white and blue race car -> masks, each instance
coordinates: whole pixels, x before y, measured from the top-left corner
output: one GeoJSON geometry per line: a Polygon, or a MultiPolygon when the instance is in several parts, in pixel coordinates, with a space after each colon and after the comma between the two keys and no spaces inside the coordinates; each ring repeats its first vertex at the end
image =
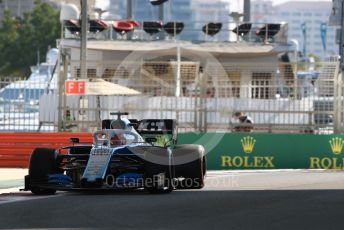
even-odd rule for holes
{"type": "Polygon", "coordinates": [[[29,173],[25,178],[25,190],[37,194],[54,194],[58,190],[102,190],[142,188],[151,193],[167,193],[175,189],[201,189],[204,185],[204,178],[206,171],[206,160],[203,146],[194,144],[178,145],[176,136],[176,121],[172,119],[166,119],[130,120],[120,117],[128,113],[110,113],[119,117],[114,120],[102,120],[102,129],[93,133],[93,144],[80,144],[78,138],[71,138],[73,145],[58,149],[35,148],[30,156],[29,173]],[[68,154],[61,154],[67,150],[68,154]]]}

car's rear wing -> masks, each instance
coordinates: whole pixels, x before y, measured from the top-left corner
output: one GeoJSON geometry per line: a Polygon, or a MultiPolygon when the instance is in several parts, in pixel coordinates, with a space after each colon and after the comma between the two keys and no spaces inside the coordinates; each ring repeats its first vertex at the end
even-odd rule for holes
{"type": "Polygon", "coordinates": [[[174,133],[176,130],[176,120],[172,119],[146,119],[138,121],[138,125],[136,129],[141,133],[153,134],[157,133],[158,134],[174,134],[174,133]]]}
{"type": "Polygon", "coordinates": [[[146,119],[138,121],[138,125],[136,127],[137,132],[144,137],[150,136],[149,137],[159,136],[163,135],[168,136],[174,141],[172,142],[176,142],[177,138],[177,121],[174,119],[146,119]]]}

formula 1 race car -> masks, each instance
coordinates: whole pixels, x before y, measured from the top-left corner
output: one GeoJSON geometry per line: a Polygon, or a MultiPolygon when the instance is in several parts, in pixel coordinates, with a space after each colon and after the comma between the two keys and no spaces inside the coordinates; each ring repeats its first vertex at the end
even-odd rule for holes
{"type": "Polygon", "coordinates": [[[206,171],[206,160],[203,146],[193,144],[177,145],[176,120],[166,119],[129,120],[122,117],[125,113],[111,113],[111,115],[118,115],[117,119],[102,120],[102,129],[93,133],[93,144],[80,144],[78,138],[71,138],[72,145],[59,149],[36,148],[32,152],[29,165],[29,173],[25,178],[25,191],[30,191],[35,194],[53,194],[58,190],[108,190],[124,188],[128,189],[137,188],[143,188],[151,193],[167,193],[175,189],[201,189],[204,185],[204,178],[206,171]]]}

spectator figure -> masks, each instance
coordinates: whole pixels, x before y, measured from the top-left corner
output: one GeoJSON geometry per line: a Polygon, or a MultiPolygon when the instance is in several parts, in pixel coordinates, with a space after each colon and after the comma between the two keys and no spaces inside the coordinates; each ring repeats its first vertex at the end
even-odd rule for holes
{"type": "Polygon", "coordinates": [[[243,112],[235,112],[233,116],[234,118],[238,119],[240,125],[239,125],[235,127],[234,128],[236,132],[251,132],[253,129],[253,120],[243,112]]]}

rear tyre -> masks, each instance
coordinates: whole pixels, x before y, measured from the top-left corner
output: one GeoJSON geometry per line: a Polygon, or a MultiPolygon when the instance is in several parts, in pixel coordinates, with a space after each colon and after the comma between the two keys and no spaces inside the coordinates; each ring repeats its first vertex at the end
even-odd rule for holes
{"type": "Polygon", "coordinates": [[[206,159],[204,155],[204,148],[200,145],[189,144],[185,145],[178,145],[174,147],[173,154],[175,164],[175,168],[176,178],[183,178],[182,180],[178,180],[176,184],[176,189],[200,189],[204,187],[204,179],[206,172],[206,159]]]}
{"type": "Polygon", "coordinates": [[[145,153],[145,165],[144,188],[150,193],[154,194],[169,193],[173,191],[174,187],[174,168],[173,168],[171,152],[166,149],[158,147],[153,148],[149,148],[145,153]]]}
{"type": "Polygon", "coordinates": [[[203,169],[203,176],[205,176],[207,171],[207,163],[206,158],[204,155],[202,160],[203,162],[202,168],[203,166],[202,171],[203,169]]]}
{"type": "Polygon", "coordinates": [[[48,174],[52,174],[57,172],[57,155],[55,149],[41,148],[37,148],[33,150],[30,158],[29,169],[29,181],[30,183],[29,188],[33,194],[40,195],[51,195],[56,193],[55,189],[42,188],[38,186],[35,186],[35,184],[43,184],[48,182],[48,174]]]}

